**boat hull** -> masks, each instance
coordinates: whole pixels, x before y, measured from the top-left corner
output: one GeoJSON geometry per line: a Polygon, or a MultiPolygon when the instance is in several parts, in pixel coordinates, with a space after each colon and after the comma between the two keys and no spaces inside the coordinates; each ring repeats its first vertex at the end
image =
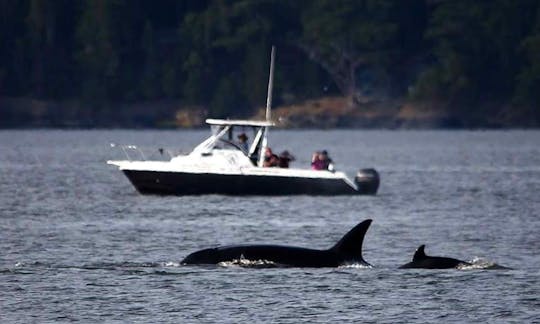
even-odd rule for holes
{"type": "Polygon", "coordinates": [[[266,195],[270,196],[279,195],[342,195],[375,194],[377,190],[370,182],[360,186],[357,190],[342,179],[336,178],[324,178],[290,177],[266,175],[245,175],[206,173],[197,173],[162,171],[130,170],[123,169],[124,173],[139,192],[143,194],[172,195],[194,195],[213,194],[236,195],[266,195]]]}

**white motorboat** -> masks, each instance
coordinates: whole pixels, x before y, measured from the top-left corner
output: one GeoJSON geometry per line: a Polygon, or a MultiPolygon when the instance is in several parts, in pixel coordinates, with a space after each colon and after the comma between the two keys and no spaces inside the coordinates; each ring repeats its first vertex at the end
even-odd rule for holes
{"type": "Polygon", "coordinates": [[[189,154],[173,156],[169,161],[133,160],[111,160],[106,163],[119,167],[139,192],[143,194],[178,195],[224,194],[229,195],[292,195],[296,194],[315,195],[329,195],[376,194],[379,184],[379,174],[373,169],[361,169],[353,180],[349,179],[345,173],[332,170],[320,170],[265,166],[265,155],[269,128],[274,126],[270,114],[274,59],[274,47],[272,51],[266,115],[266,120],[235,120],[207,119],[206,122],[212,127],[212,134],[192,150],[189,154]],[[251,130],[253,140],[245,145],[234,140],[239,134],[243,134],[251,130]]]}

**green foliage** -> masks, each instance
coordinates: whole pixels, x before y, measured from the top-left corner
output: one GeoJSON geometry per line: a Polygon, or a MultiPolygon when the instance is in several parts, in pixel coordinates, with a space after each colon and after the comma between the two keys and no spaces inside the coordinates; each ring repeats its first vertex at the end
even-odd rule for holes
{"type": "Polygon", "coordinates": [[[232,107],[241,111],[243,110],[241,97],[236,83],[234,77],[222,77],[217,87],[211,103],[209,112],[211,116],[214,116],[218,118],[226,118],[230,116],[230,111],[232,107]]]}
{"type": "Polygon", "coordinates": [[[540,63],[538,59],[540,56],[540,32],[537,34],[531,35],[524,40],[522,44],[522,49],[525,53],[527,57],[527,63],[523,68],[517,78],[518,80],[518,84],[516,96],[516,100],[519,102],[531,102],[540,103],[540,63]]]}
{"type": "Polygon", "coordinates": [[[144,54],[144,65],[140,87],[145,100],[154,99],[159,98],[161,87],[160,88],[159,64],[155,46],[154,33],[152,25],[149,21],[146,21],[142,37],[141,47],[144,54]]]}
{"type": "Polygon", "coordinates": [[[401,62],[405,57],[415,55],[414,44],[418,49],[425,18],[425,5],[422,1],[408,0],[403,1],[379,0],[342,0],[336,1],[323,0],[311,2],[302,16],[303,30],[302,39],[300,45],[311,59],[321,65],[329,74],[341,92],[355,101],[361,100],[369,96],[368,89],[387,87],[386,81],[392,79],[391,73],[396,74],[395,81],[399,78],[400,69],[396,69],[396,63],[401,62]]]}
{"type": "Polygon", "coordinates": [[[300,1],[278,0],[163,0],[156,2],[145,0],[0,0],[0,96],[85,101],[91,109],[116,106],[110,103],[170,99],[179,100],[187,105],[204,106],[217,115],[235,117],[251,114],[265,103],[270,46],[278,45],[274,100],[276,104],[312,97],[340,94],[351,98],[351,106],[380,97],[411,97],[422,100],[436,100],[455,107],[473,107],[486,102],[494,103],[489,114],[496,114],[500,106],[538,107],[540,88],[540,0],[446,1],[408,0],[326,0],[300,1]]]}
{"type": "Polygon", "coordinates": [[[515,1],[505,0],[472,2],[459,0],[445,2],[437,7],[432,13],[430,23],[425,33],[428,40],[433,43],[432,52],[435,62],[420,75],[414,94],[418,97],[436,98],[460,104],[467,103],[476,103],[486,100],[499,101],[512,96],[516,75],[522,63],[516,50],[530,27],[531,13],[538,5],[537,1],[515,1]]]}
{"type": "Polygon", "coordinates": [[[356,84],[358,69],[367,67],[385,60],[396,34],[396,24],[390,20],[390,13],[393,3],[389,1],[322,0],[313,2],[304,13],[302,17],[303,25],[303,48],[309,54],[310,58],[322,65],[333,78],[337,85],[344,94],[353,97],[358,90],[356,84]]]}
{"type": "Polygon", "coordinates": [[[540,108],[538,103],[540,103],[540,39],[540,5],[537,11],[535,24],[532,31],[521,43],[519,50],[525,56],[525,61],[517,77],[517,85],[514,99],[517,104],[526,105],[529,103],[535,103],[536,109],[536,116],[540,119],[540,108]]]}
{"type": "Polygon", "coordinates": [[[118,77],[119,57],[116,46],[112,17],[113,6],[117,3],[112,1],[102,0],[85,0],[84,5],[83,14],[77,27],[77,31],[78,51],[76,55],[77,62],[80,68],[82,79],[82,84],[81,95],[87,100],[93,102],[101,102],[112,96],[111,92],[118,77]]]}

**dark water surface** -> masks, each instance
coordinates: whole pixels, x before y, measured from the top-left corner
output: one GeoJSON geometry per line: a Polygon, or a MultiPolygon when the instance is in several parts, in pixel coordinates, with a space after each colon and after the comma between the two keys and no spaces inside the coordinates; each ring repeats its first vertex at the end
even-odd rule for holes
{"type": "Polygon", "coordinates": [[[109,143],[136,144],[144,148],[189,149],[207,135],[207,131],[35,131],[0,131],[0,323],[60,322],[76,320],[84,322],[109,322],[236,323],[246,321],[286,323],[311,322],[386,322],[390,323],[461,322],[539,323],[540,317],[540,131],[274,131],[269,134],[275,150],[289,149],[298,157],[293,165],[308,165],[312,150],[327,148],[339,168],[352,176],[359,167],[376,167],[383,179],[378,196],[314,197],[228,197],[224,196],[166,197],[139,195],[121,173],[104,161],[122,157],[122,152],[109,143]],[[374,268],[346,267],[331,269],[244,268],[239,266],[197,267],[179,265],[179,261],[192,251],[217,244],[254,243],[275,243],[327,249],[353,226],[368,217],[374,220],[364,244],[364,257],[374,268]],[[400,270],[395,268],[409,261],[418,245],[425,244],[427,254],[449,256],[478,263],[499,263],[513,270],[400,270]]]}

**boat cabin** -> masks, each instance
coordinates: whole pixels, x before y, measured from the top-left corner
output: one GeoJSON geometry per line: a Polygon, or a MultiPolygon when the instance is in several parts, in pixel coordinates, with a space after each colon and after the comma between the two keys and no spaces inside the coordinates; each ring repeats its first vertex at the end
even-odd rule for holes
{"type": "Polygon", "coordinates": [[[209,154],[215,149],[231,149],[240,151],[252,161],[253,165],[262,167],[264,160],[264,152],[267,146],[267,133],[269,127],[275,126],[274,122],[268,121],[238,120],[208,119],[205,122],[210,125],[212,130],[212,135],[196,147],[194,149],[192,153],[209,154]],[[245,146],[237,139],[242,135],[247,137],[245,146]]]}

